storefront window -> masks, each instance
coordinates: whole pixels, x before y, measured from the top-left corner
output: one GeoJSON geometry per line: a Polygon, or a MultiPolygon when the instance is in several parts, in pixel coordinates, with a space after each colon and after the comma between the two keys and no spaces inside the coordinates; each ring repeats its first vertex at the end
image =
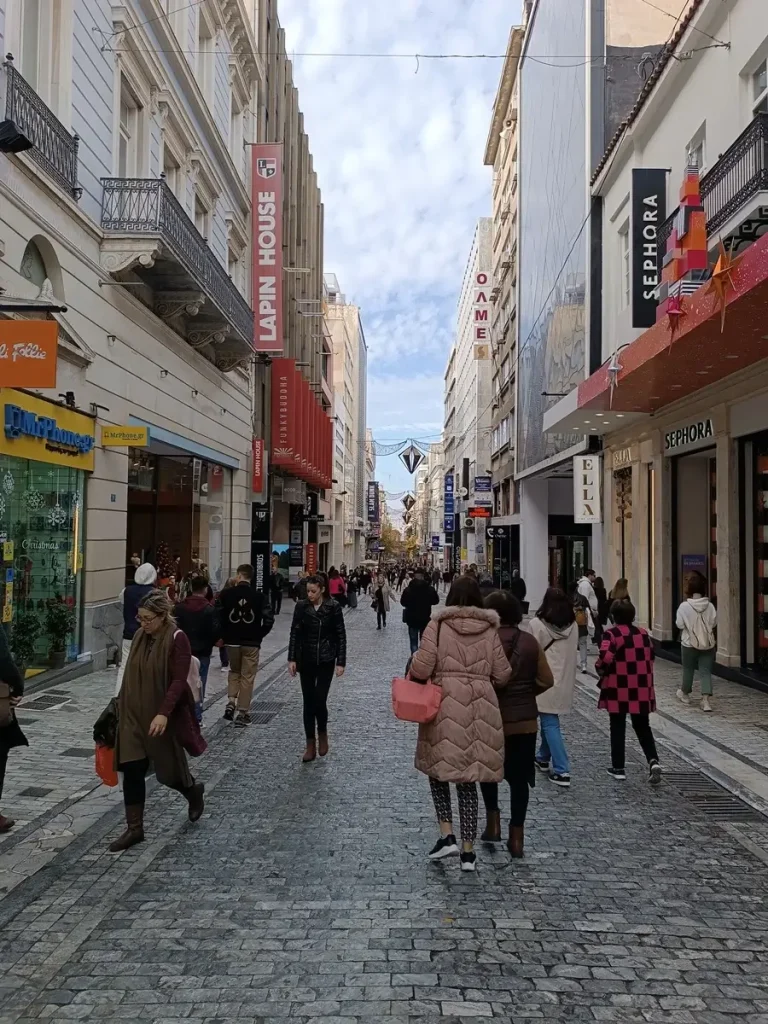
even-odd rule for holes
{"type": "Polygon", "coordinates": [[[50,667],[54,661],[74,661],[79,654],[79,629],[83,579],[83,521],[85,472],[72,467],[49,464],[0,454],[0,551],[4,581],[2,621],[9,634],[11,649],[16,659],[31,675],[50,667]],[[70,616],[51,613],[51,606],[60,604],[67,608],[70,616]]]}

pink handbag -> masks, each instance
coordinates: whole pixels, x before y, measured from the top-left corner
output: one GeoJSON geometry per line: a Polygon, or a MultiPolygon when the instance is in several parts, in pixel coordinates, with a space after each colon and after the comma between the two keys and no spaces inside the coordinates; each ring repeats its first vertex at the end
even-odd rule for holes
{"type": "MultiPolygon", "coordinates": [[[[404,721],[420,724],[426,724],[434,720],[438,713],[442,697],[442,688],[429,680],[425,683],[416,682],[408,678],[395,677],[392,682],[392,704],[394,713],[397,718],[404,721]]],[[[436,644],[439,649],[440,628],[438,623],[436,644]]]]}

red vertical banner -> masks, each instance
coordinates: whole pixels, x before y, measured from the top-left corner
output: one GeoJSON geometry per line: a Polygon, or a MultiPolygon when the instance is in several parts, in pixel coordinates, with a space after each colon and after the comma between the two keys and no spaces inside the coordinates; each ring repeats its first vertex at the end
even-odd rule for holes
{"type": "Polygon", "coordinates": [[[329,488],[332,484],[333,466],[334,460],[333,456],[334,440],[333,432],[334,428],[333,420],[327,416],[324,424],[325,448],[324,471],[329,488]]]}
{"type": "Polygon", "coordinates": [[[271,370],[271,460],[274,465],[288,467],[294,466],[294,450],[295,440],[294,429],[295,383],[296,372],[294,361],[286,358],[277,358],[272,361],[271,370]]]}
{"type": "Polygon", "coordinates": [[[253,269],[252,302],[254,313],[254,349],[259,352],[283,352],[283,245],[282,241],[283,199],[283,164],[282,146],[275,144],[252,145],[252,265],[253,269]]]}
{"type": "Polygon", "coordinates": [[[264,439],[252,438],[252,492],[256,494],[262,493],[264,488],[264,439]]]}
{"type": "Polygon", "coordinates": [[[313,461],[315,478],[317,486],[322,486],[321,473],[321,413],[319,403],[315,400],[314,419],[314,432],[313,455],[313,461]]]}
{"type": "Polygon", "coordinates": [[[309,467],[309,478],[314,486],[317,486],[317,466],[316,453],[317,431],[317,404],[313,395],[310,393],[309,407],[310,405],[310,431],[308,455],[309,467]]]}
{"type": "Polygon", "coordinates": [[[294,420],[295,440],[293,455],[293,465],[297,476],[301,477],[302,454],[303,434],[302,435],[303,403],[303,378],[299,369],[294,369],[295,383],[295,401],[293,415],[294,420]]]}
{"type": "Polygon", "coordinates": [[[309,406],[310,390],[306,378],[302,377],[302,423],[303,441],[301,453],[302,459],[302,472],[306,481],[309,471],[309,463],[308,454],[311,428],[310,415],[311,411],[309,406]]]}
{"type": "Polygon", "coordinates": [[[314,575],[317,570],[317,551],[318,545],[315,543],[309,543],[305,545],[305,562],[306,568],[310,575],[314,575]]]}

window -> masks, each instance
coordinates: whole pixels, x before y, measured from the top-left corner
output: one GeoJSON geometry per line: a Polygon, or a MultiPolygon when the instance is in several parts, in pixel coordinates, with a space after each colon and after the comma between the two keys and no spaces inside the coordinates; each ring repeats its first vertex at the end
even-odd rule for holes
{"type": "Polygon", "coordinates": [[[501,422],[500,426],[501,428],[500,444],[503,446],[509,442],[509,420],[506,416],[501,422]]]}
{"type": "Polygon", "coordinates": [[[123,76],[120,78],[120,101],[118,135],[117,176],[123,178],[138,176],[141,172],[139,149],[140,133],[141,105],[123,76]]]}
{"type": "Polygon", "coordinates": [[[752,99],[753,105],[752,109],[755,114],[762,113],[768,113],[768,62],[764,59],[752,76],[752,99]]]}
{"type": "Polygon", "coordinates": [[[500,427],[496,426],[498,427],[493,428],[492,441],[492,449],[495,453],[499,449],[501,445],[500,438],[500,427]]]}
{"type": "Polygon", "coordinates": [[[687,166],[695,166],[702,174],[706,165],[706,126],[703,124],[686,148],[686,160],[687,166]]]}
{"type": "Polygon", "coordinates": [[[195,195],[195,225],[201,236],[206,240],[209,238],[210,211],[201,199],[199,195],[195,195]]]}
{"type": "Polygon", "coordinates": [[[508,383],[510,376],[510,361],[508,356],[503,359],[501,366],[501,371],[500,378],[501,386],[504,387],[508,383]]]}
{"type": "Polygon", "coordinates": [[[177,198],[182,199],[181,189],[182,178],[180,165],[166,144],[163,151],[163,171],[166,183],[177,198]]]}
{"type": "Polygon", "coordinates": [[[215,32],[203,10],[198,10],[198,41],[195,74],[201,91],[208,102],[212,103],[213,91],[214,65],[216,44],[215,43],[215,32]]]}
{"type": "Polygon", "coordinates": [[[35,90],[39,90],[40,54],[41,31],[40,0],[23,0],[21,15],[21,63],[20,70],[26,80],[35,90]]]}
{"type": "Polygon", "coordinates": [[[619,234],[621,259],[620,265],[621,269],[621,308],[623,310],[628,308],[630,304],[631,274],[631,257],[629,227],[628,221],[620,230],[619,234]]]}
{"type": "Polygon", "coordinates": [[[231,279],[241,293],[243,289],[243,263],[242,254],[230,247],[228,251],[228,272],[231,279]]]}

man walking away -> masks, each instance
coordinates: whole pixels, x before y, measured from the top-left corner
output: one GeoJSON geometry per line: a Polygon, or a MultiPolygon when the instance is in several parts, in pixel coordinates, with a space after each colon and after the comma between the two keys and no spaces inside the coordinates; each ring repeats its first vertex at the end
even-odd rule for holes
{"type": "Polygon", "coordinates": [[[208,599],[209,582],[205,575],[191,576],[189,581],[191,592],[187,598],[175,607],[174,616],[179,627],[189,639],[192,655],[199,659],[201,688],[200,700],[195,707],[198,724],[202,724],[203,705],[213,646],[218,642],[221,637],[216,610],[208,599]]]}
{"type": "Polygon", "coordinates": [[[280,572],[276,570],[270,574],[269,582],[271,609],[274,616],[280,613],[283,595],[284,578],[280,572]]]}
{"type": "Polygon", "coordinates": [[[415,653],[419,648],[421,637],[430,620],[432,607],[439,603],[439,596],[433,586],[429,582],[424,569],[416,569],[413,578],[401,595],[400,602],[404,609],[403,619],[408,626],[411,654],[415,653]]]}
{"type": "Polygon", "coordinates": [[[582,577],[578,580],[577,587],[577,592],[587,600],[592,617],[596,619],[599,611],[598,599],[594,588],[594,584],[596,579],[596,574],[593,569],[587,569],[582,577]]]}
{"type": "Polygon", "coordinates": [[[230,666],[228,685],[228,702],[223,718],[240,726],[251,725],[250,708],[262,641],[275,624],[270,604],[263,592],[252,587],[254,569],[249,563],[238,566],[235,586],[225,589],[220,596],[220,611],[222,636],[227,647],[230,666]]]}

